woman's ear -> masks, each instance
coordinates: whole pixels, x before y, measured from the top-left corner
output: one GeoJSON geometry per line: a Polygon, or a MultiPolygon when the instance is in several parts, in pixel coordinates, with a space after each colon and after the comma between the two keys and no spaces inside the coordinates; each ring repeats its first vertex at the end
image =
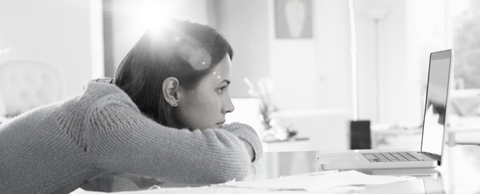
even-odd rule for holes
{"type": "Polygon", "coordinates": [[[177,78],[173,77],[167,77],[163,82],[162,86],[162,90],[164,97],[164,98],[170,106],[175,107],[179,106],[178,105],[178,94],[179,90],[181,90],[179,82],[177,78]]]}

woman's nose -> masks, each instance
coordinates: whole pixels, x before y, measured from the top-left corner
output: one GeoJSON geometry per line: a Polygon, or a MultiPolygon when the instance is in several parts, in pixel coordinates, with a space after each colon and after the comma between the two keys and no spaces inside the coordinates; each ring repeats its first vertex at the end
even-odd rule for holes
{"type": "Polygon", "coordinates": [[[230,113],[234,111],[235,109],[235,108],[230,97],[229,96],[226,100],[226,102],[224,108],[224,113],[230,113]]]}

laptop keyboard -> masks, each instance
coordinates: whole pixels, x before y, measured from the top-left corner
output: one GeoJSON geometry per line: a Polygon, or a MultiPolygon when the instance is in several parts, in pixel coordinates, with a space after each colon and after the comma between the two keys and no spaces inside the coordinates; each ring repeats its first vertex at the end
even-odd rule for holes
{"type": "Polygon", "coordinates": [[[433,160],[429,158],[420,154],[420,158],[417,157],[413,155],[408,152],[381,152],[377,153],[363,153],[361,154],[371,162],[393,162],[414,161],[418,161],[433,160]]]}

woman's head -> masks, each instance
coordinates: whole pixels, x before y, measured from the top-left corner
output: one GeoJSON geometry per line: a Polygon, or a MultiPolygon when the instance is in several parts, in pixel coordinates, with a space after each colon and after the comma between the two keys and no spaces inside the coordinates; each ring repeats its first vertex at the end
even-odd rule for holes
{"type": "Polygon", "coordinates": [[[211,27],[185,21],[172,20],[156,29],[152,29],[145,33],[122,61],[117,71],[115,78],[116,85],[126,92],[143,113],[160,124],[173,127],[196,129],[211,128],[224,119],[224,114],[234,110],[228,94],[222,93],[223,97],[217,99],[216,103],[221,105],[223,110],[216,110],[208,115],[202,114],[215,109],[213,102],[202,101],[201,97],[214,98],[206,94],[208,86],[218,85],[229,81],[230,62],[233,52],[228,42],[211,27]],[[203,121],[196,121],[196,118],[203,118],[203,121]],[[211,102],[210,105],[201,107],[202,104],[206,105],[211,102]],[[225,113],[217,113],[220,111],[225,113]]]}

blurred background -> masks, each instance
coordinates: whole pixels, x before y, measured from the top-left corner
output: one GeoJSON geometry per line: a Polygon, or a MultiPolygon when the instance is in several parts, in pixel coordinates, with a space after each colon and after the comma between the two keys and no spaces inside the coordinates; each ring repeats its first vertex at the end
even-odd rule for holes
{"type": "MultiPolygon", "coordinates": [[[[231,95],[237,110],[228,116],[228,121],[241,121],[253,125],[263,137],[270,135],[266,145],[270,150],[301,149],[349,149],[350,121],[369,120],[372,135],[377,130],[414,130],[422,124],[429,54],[434,51],[453,49],[454,79],[452,83],[451,103],[452,125],[474,125],[480,122],[480,22],[480,0],[255,0],[41,0],[1,0],[0,8],[0,113],[7,118],[43,104],[65,99],[83,93],[82,84],[93,78],[113,76],[119,63],[144,32],[150,27],[170,18],[184,19],[214,27],[232,44],[235,54],[233,60],[231,95]],[[291,143],[278,146],[285,140],[291,143]],[[21,86],[7,86],[14,83],[21,86]]],[[[418,146],[419,134],[414,132],[403,138],[395,132],[378,139],[373,138],[377,145],[414,148],[418,146]],[[411,143],[397,145],[394,141],[411,143]]],[[[480,139],[472,130],[462,138],[469,142],[480,139]]]]}

